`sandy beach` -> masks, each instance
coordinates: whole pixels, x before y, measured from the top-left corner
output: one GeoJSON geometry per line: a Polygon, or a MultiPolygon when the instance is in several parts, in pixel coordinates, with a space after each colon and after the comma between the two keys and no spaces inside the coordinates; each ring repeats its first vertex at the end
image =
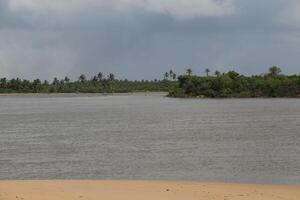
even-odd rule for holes
{"type": "Polygon", "coordinates": [[[63,181],[57,180],[55,181],[0,181],[0,200],[72,200],[76,199],[89,200],[97,200],[101,199],[110,200],[169,200],[215,200],[300,200],[300,186],[267,185],[234,184],[214,183],[180,182],[146,181],[82,181],[63,181]]]}

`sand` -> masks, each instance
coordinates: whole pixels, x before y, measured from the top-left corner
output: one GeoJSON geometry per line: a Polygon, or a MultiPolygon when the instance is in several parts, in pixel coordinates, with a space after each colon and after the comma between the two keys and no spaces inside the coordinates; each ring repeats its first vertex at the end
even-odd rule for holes
{"type": "Polygon", "coordinates": [[[227,184],[217,183],[180,182],[146,181],[82,181],[58,181],[0,181],[0,200],[77,200],[137,200],[300,200],[300,186],[268,185],[227,184]]]}

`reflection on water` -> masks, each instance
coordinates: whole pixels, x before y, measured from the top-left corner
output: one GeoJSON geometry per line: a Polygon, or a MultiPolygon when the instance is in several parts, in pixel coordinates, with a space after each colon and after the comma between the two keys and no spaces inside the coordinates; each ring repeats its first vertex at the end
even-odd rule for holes
{"type": "Polygon", "coordinates": [[[300,184],[300,99],[269,99],[187,100],[166,98],[159,94],[153,94],[147,95],[123,95],[105,96],[97,95],[21,96],[0,96],[0,179],[154,179],[216,181],[235,182],[300,184]]]}

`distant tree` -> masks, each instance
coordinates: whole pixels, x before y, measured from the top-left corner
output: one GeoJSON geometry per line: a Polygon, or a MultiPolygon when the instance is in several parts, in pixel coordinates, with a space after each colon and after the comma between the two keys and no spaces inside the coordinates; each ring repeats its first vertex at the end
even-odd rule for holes
{"type": "Polygon", "coordinates": [[[112,73],[111,72],[108,76],[109,81],[114,81],[115,79],[115,75],[112,73]]]}
{"type": "Polygon", "coordinates": [[[79,78],[79,82],[81,83],[85,83],[86,81],[86,76],[83,74],[81,74],[79,78]]]}
{"type": "Polygon", "coordinates": [[[36,79],[33,81],[33,85],[40,85],[41,84],[41,80],[40,79],[36,79]]]}
{"type": "Polygon", "coordinates": [[[29,87],[30,89],[31,83],[29,80],[23,80],[21,84],[22,84],[23,88],[26,90],[30,90],[29,87]]]}
{"type": "Polygon", "coordinates": [[[103,73],[101,72],[99,72],[97,76],[99,81],[102,81],[103,77],[103,73]]]}
{"type": "Polygon", "coordinates": [[[279,67],[275,66],[273,66],[269,68],[269,75],[273,77],[277,77],[279,74],[280,76],[280,74],[282,71],[279,67]]]}
{"type": "Polygon", "coordinates": [[[53,80],[52,85],[59,85],[59,81],[57,77],[56,76],[53,80]]]}
{"type": "Polygon", "coordinates": [[[65,83],[69,83],[70,82],[70,78],[67,76],[65,76],[64,81],[65,83]]]}
{"type": "Polygon", "coordinates": [[[167,80],[169,77],[169,73],[167,72],[165,72],[164,76],[164,80],[167,80]]]}
{"type": "Polygon", "coordinates": [[[1,78],[0,81],[0,87],[2,88],[6,88],[7,84],[7,78],[1,78]]]}
{"type": "Polygon", "coordinates": [[[217,70],[216,69],[215,74],[218,78],[219,77],[221,76],[221,72],[217,70]]]}
{"type": "Polygon", "coordinates": [[[170,70],[169,73],[169,78],[172,79],[173,78],[173,74],[174,74],[173,70],[170,70]]]}
{"type": "Polygon", "coordinates": [[[172,78],[174,81],[177,79],[177,76],[174,72],[172,78]]]}
{"type": "Polygon", "coordinates": [[[208,68],[206,68],[205,71],[206,75],[209,76],[210,69],[208,68]]]}
{"type": "Polygon", "coordinates": [[[229,71],[227,74],[230,78],[234,80],[238,78],[240,75],[240,74],[234,71],[229,71]]]}
{"type": "Polygon", "coordinates": [[[187,75],[191,76],[192,74],[192,70],[193,69],[189,68],[186,70],[187,75]]]}
{"type": "Polygon", "coordinates": [[[48,86],[49,84],[50,83],[46,80],[44,80],[43,85],[48,86]]]}

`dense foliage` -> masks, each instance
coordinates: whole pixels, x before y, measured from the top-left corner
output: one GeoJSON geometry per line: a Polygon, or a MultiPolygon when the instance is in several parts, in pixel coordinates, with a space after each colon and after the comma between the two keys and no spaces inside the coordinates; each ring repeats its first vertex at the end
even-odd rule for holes
{"type": "Polygon", "coordinates": [[[93,77],[89,80],[87,80],[85,75],[81,75],[77,81],[72,81],[67,77],[61,80],[54,78],[52,82],[44,81],[43,82],[39,79],[31,81],[27,80],[23,80],[19,78],[9,80],[6,78],[0,78],[0,93],[112,93],[114,92],[119,93],[132,92],[155,91],[163,91],[168,92],[170,88],[177,84],[176,81],[170,80],[164,79],[166,80],[140,81],[119,80],[115,78],[114,74],[109,74],[106,78],[101,72],[99,74],[93,77]]]}
{"type": "Polygon", "coordinates": [[[229,71],[231,72],[221,74],[220,72],[216,71],[214,76],[209,76],[209,69],[204,70],[207,74],[207,77],[192,76],[191,71],[187,71],[187,75],[183,75],[178,77],[179,83],[178,87],[170,91],[169,96],[176,97],[203,97],[214,98],[237,97],[300,97],[300,75],[295,75],[287,76],[281,74],[281,69],[277,67],[271,67],[268,74],[258,75],[253,76],[249,77],[241,75],[234,71],[229,71]]]}

